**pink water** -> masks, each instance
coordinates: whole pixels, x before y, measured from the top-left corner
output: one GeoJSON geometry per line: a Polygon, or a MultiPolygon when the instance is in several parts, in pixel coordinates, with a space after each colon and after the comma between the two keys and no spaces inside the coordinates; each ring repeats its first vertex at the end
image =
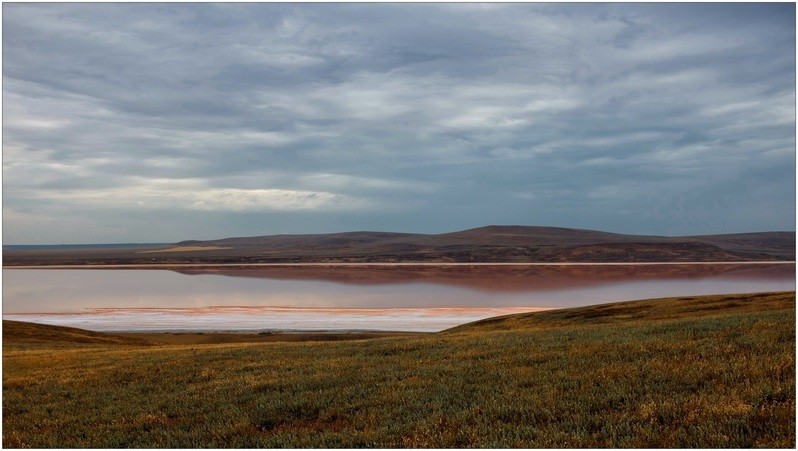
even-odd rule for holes
{"type": "Polygon", "coordinates": [[[681,265],[674,267],[604,267],[600,265],[576,268],[547,266],[530,268],[492,267],[442,269],[372,268],[330,268],[318,269],[282,268],[250,270],[194,270],[181,273],[165,270],[83,270],[3,269],[3,318],[104,331],[156,331],[367,330],[438,331],[461,324],[497,315],[637,299],[693,295],[795,290],[795,264],[712,267],[681,265]]]}

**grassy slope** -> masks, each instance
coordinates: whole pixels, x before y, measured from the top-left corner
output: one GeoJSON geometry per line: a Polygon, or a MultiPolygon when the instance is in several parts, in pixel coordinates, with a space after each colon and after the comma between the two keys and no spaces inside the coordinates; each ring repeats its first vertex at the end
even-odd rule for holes
{"type": "Polygon", "coordinates": [[[466,447],[795,447],[795,294],[719,296],[648,301],[520,315],[488,320],[436,334],[329,343],[282,343],[135,347],[94,343],[66,349],[25,349],[25,340],[5,340],[3,356],[3,445],[7,447],[259,447],[466,447]]]}
{"type": "Polygon", "coordinates": [[[79,344],[85,345],[90,344],[130,345],[138,346],[151,344],[147,340],[90,331],[76,328],[57,326],[47,326],[17,321],[3,320],[3,341],[5,345],[11,343],[15,346],[26,348],[74,347],[79,344]]]}

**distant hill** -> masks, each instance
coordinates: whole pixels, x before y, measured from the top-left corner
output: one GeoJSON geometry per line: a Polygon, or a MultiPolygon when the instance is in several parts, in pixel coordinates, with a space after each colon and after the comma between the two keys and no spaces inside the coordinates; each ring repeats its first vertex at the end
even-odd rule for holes
{"type": "Polygon", "coordinates": [[[1,247],[4,251],[25,250],[52,250],[97,249],[110,248],[115,249],[124,248],[128,248],[132,249],[137,248],[150,248],[170,245],[172,243],[110,243],[108,244],[56,244],[34,245],[14,245],[5,244],[1,247]]]}
{"type": "Polygon", "coordinates": [[[202,241],[192,240],[154,249],[126,249],[60,250],[56,252],[5,252],[4,265],[91,263],[215,263],[388,262],[599,262],[760,261],[795,260],[795,232],[770,232],[677,237],[621,234],[590,230],[551,227],[494,225],[450,233],[436,234],[416,234],[360,231],[342,233],[241,237],[202,241]]]}
{"type": "Polygon", "coordinates": [[[607,261],[740,261],[757,259],[772,260],[793,260],[795,253],[795,234],[791,232],[776,232],[678,237],[629,235],[579,229],[526,226],[487,226],[463,231],[433,235],[373,232],[356,232],[310,235],[280,235],[201,241],[183,241],[175,246],[208,246],[227,247],[228,251],[245,249],[254,255],[287,258],[341,258],[350,260],[377,261],[529,262],[539,261],[550,262],[573,261],[598,262],[607,261]]]}

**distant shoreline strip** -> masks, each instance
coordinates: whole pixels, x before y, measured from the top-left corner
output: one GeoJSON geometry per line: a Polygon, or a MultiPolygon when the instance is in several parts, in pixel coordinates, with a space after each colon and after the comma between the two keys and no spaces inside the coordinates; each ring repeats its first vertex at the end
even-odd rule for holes
{"type": "Polygon", "coordinates": [[[704,265],[795,265],[796,261],[750,261],[734,262],[722,261],[720,262],[602,262],[521,262],[517,263],[505,262],[489,263],[483,262],[461,263],[451,263],[447,262],[437,263],[432,262],[360,263],[355,262],[307,263],[181,263],[129,264],[111,264],[85,265],[81,264],[69,265],[37,265],[3,266],[3,269],[161,269],[184,268],[246,268],[269,267],[413,267],[424,266],[428,267],[445,266],[457,267],[480,266],[609,266],[649,266],[704,265]]]}

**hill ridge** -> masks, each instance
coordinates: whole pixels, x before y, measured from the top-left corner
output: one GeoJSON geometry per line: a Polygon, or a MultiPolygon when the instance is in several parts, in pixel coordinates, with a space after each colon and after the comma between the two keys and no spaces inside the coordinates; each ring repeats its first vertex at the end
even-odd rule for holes
{"type": "Polygon", "coordinates": [[[592,230],[547,226],[489,225],[470,229],[434,234],[369,231],[359,231],[316,234],[287,234],[224,238],[211,240],[187,240],[163,247],[146,250],[82,250],[51,252],[5,252],[4,265],[78,264],[227,263],[436,263],[556,263],[659,262],[692,262],[795,261],[795,232],[766,232],[681,236],[635,235],[592,230]]]}
{"type": "Polygon", "coordinates": [[[670,240],[681,239],[733,238],[738,237],[742,238],[756,236],[764,236],[778,234],[795,235],[795,231],[776,231],[742,232],[692,235],[664,235],[648,234],[642,235],[581,228],[550,226],[537,226],[510,224],[494,224],[449,232],[429,233],[395,232],[387,231],[365,230],[304,234],[294,234],[288,233],[261,235],[237,236],[204,240],[184,240],[174,243],[174,245],[182,245],[202,243],[213,243],[231,240],[249,240],[271,238],[311,238],[331,236],[352,236],[361,235],[387,237],[393,238],[400,237],[431,237],[452,236],[474,234],[479,232],[490,233],[499,233],[506,234],[510,232],[516,232],[515,234],[529,235],[533,232],[549,232],[574,235],[581,234],[602,235],[608,237],[621,237],[670,240]]]}
{"type": "Polygon", "coordinates": [[[697,261],[740,261],[756,259],[775,260],[789,260],[794,255],[795,235],[789,232],[758,232],[727,234],[675,236],[647,235],[635,235],[584,229],[546,226],[502,225],[489,225],[459,231],[431,234],[370,231],[338,232],[322,234],[288,234],[226,238],[201,241],[195,240],[178,242],[175,246],[240,246],[275,257],[290,258],[343,258],[368,261],[481,261],[597,261],[685,261],[693,259],[697,261]]]}

